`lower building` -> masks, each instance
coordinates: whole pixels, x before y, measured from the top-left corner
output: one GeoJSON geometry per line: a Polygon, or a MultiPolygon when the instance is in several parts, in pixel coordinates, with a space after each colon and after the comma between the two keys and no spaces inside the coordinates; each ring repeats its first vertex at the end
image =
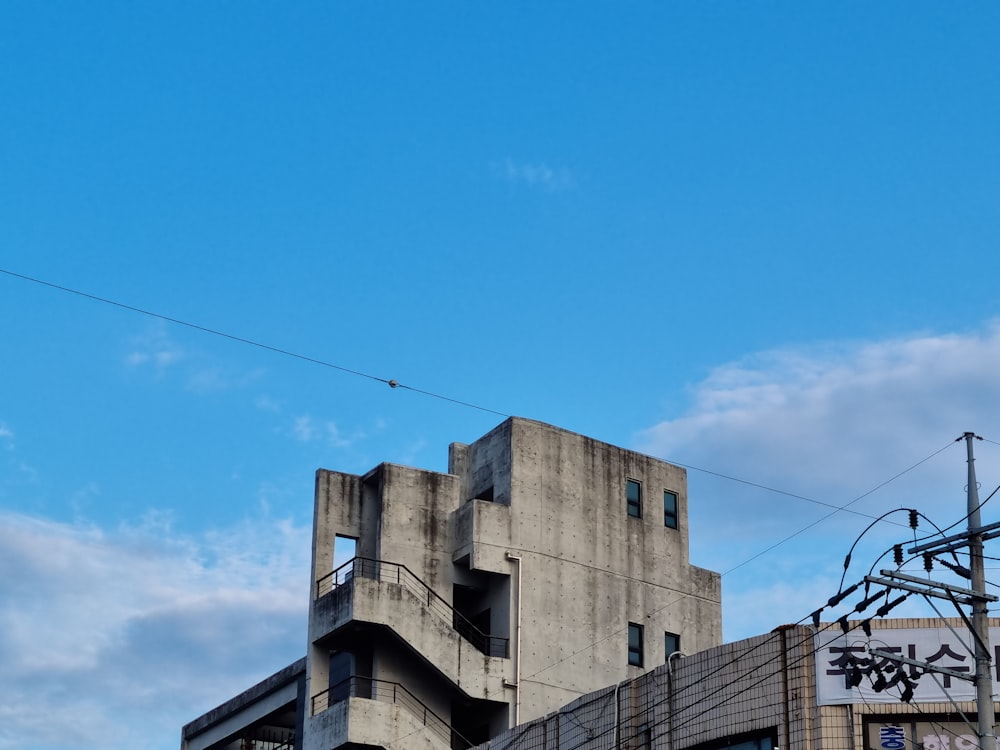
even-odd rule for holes
{"type": "Polygon", "coordinates": [[[181,747],[185,749],[224,748],[235,750],[293,750],[300,748],[305,709],[308,703],[305,690],[306,660],[303,658],[184,726],[182,730],[181,747]]]}
{"type": "MultiPolygon", "coordinates": [[[[672,654],[667,663],[645,674],[590,693],[541,718],[513,728],[478,746],[478,750],[735,750],[972,750],[978,749],[975,687],[958,676],[974,673],[972,640],[961,620],[920,619],[872,620],[870,637],[852,621],[846,634],[838,623],[813,626],[785,626],[767,634],[688,655],[672,654]],[[868,655],[869,647],[949,670],[941,673],[927,672],[868,655]]],[[[990,641],[994,646],[994,671],[1000,663],[1000,619],[990,621],[990,641]]]]}

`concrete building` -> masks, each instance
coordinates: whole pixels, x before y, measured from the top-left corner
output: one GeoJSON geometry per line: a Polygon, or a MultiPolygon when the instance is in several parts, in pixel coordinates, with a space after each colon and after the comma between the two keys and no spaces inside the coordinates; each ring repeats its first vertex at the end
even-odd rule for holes
{"type": "MultiPolygon", "coordinates": [[[[907,686],[889,662],[867,656],[868,645],[967,675],[973,669],[972,641],[962,620],[914,619],[872,620],[872,636],[865,635],[854,621],[846,634],[837,623],[808,626],[784,626],[769,634],[716,647],[688,656],[678,654],[652,671],[583,696],[548,715],[509,730],[478,746],[479,750],[771,750],[970,750],[977,748],[975,690],[970,683],[948,675],[916,672],[913,667],[903,667],[914,688],[910,703],[901,699],[907,686]],[[862,679],[858,686],[848,687],[847,675],[857,668],[862,679]],[[874,690],[880,677],[885,681],[883,690],[874,690]]],[[[1000,620],[991,620],[990,643],[1000,645],[1000,620]]],[[[1000,648],[995,647],[994,669],[1000,661],[1000,648]]]]}
{"type": "Polygon", "coordinates": [[[581,694],[643,674],[678,649],[697,652],[721,644],[721,596],[719,575],[689,564],[686,472],[678,466],[534,421],[512,417],[472,444],[451,444],[445,474],[385,463],[362,476],[319,469],[316,479],[311,595],[306,659],[183,728],[183,750],[234,750],[254,740],[256,750],[282,746],[262,734],[287,729],[287,747],[315,750],[346,748],[467,748],[550,712],[581,694]]]}

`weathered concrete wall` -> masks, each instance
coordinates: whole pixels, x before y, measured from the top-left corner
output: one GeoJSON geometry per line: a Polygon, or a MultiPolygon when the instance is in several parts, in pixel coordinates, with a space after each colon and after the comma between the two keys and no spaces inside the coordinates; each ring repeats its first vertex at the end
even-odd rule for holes
{"type": "MultiPolygon", "coordinates": [[[[652,458],[530,420],[512,419],[466,450],[466,465],[493,462],[509,473],[509,508],[479,501],[465,504],[456,515],[456,560],[468,556],[469,565],[486,570],[515,572],[505,554],[522,557],[520,711],[522,721],[550,710],[554,701],[632,676],[664,661],[663,632],[679,633],[684,651],[700,650],[721,643],[721,591],[719,575],[689,565],[687,534],[687,487],[685,470],[652,458]],[[644,667],[627,666],[627,623],[644,625],[644,667]],[[644,496],[642,518],[629,517],[625,500],[625,479],[641,481],[644,496]],[[663,490],[677,493],[677,529],[663,526],[663,490]]],[[[516,612],[512,612],[511,633],[516,629],[516,612]]]]}
{"type": "Polygon", "coordinates": [[[468,501],[453,514],[452,523],[454,538],[452,559],[457,563],[465,559],[465,565],[470,569],[511,575],[511,562],[505,555],[512,550],[513,526],[511,506],[473,499],[468,501]]]}
{"type": "Polygon", "coordinates": [[[312,548],[312,596],[316,595],[315,584],[317,579],[333,570],[335,538],[338,534],[359,539],[358,546],[362,547],[361,537],[371,535],[363,516],[362,499],[362,477],[320,469],[316,472],[312,548]]]}
{"type": "Polygon", "coordinates": [[[383,559],[403,564],[450,603],[454,578],[452,571],[451,552],[450,515],[459,505],[460,478],[454,476],[383,463],[383,488],[380,536],[383,559]]]}
{"type": "Polygon", "coordinates": [[[510,449],[513,420],[507,420],[470,445],[454,443],[449,447],[449,473],[460,477],[462,500],[491,496],[490,501],[503,505],[509,504],[512,491],[511,454],[510,449]]]}
{"type": "Polygon", "coordinates": [[[307,718],[303,750],[328,750],[352,743],[367,747],[382,747],[388,750],[450,750],[450,743],[425,725],[405,707],[399,704],[356,698],[351,698],[316,716],[307,718]]]}

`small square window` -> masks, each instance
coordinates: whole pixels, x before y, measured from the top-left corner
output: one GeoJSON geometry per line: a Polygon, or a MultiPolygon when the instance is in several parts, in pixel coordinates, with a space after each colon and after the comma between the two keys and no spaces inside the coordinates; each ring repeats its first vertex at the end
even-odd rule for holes
{"type": "Polygon", "coordinates": [[[641,667],[643,664],[643,626],[635,623],[628,623],[628,664],[641,667]]]}
{"type": "Polygon", "coordinates": [[[664,656],[665,660],[673,653],[680,651],[680,636],[674,633],[666,632],[664,634],[664,656]]]}
{"type": "Polygon", "coordinates": [[[627,513],[629,517],[642,518],[642,498],[641,483],[635,480],[629,479],[626,482],[626,491],[627,513]]]}
{"type": "Polygon", "coordinates": [[[676,529],[678,527],[677,516],[677,494],[668,490],[664,490],[663,497],[664,523],[665,527],[676,529]]]}

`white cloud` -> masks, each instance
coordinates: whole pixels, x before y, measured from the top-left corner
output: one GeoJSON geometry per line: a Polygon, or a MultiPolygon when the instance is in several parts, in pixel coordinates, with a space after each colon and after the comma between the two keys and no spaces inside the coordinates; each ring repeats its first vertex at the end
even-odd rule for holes
{"type": "Polygon", "coordinates": [[[281,413],[282,409],[281,404],[277,401],[265,395],[261,395],[254,399],[254,405],[258,410],[274,413],[281,413]]]}
{"type": "Polygon", "coordinates": [[[300,416],[295,418],[292,429],[292,433],[296,439],[302,442],[312,442],[320,437],[321,431],[312,418],[308,416],[300,416]]]}
{"type": "Polygon", "coordinates": [[[186,386],[188,390],[200,394],[205,394],[225,391],[235,387],[245,387],[255,382],[264,376],[264,370],[258,368],[245,372],[237,372],[230,368],[214,365],[203,364],[196,367],[192,367],[187,376],[186,386]]]}
{"type": "Polygon", "coordinates": [[[792,478],[798,486],[848,491],[865,489],[865,483],[884,478],[911,459],[920,458],[968,430],[1000,438],[1000,415],[992,407],[1000,398],[1000,326],[993,325],[981,334],[930,336],[838,347],[816,352],[772,351],[719,368],[694,389],[694,405],[685,416],[657,424],[641,434],[642,449],[694,463],[711,459],[711,466],[765,481],[773,477],[792,478]]]}
{"type": "MultiPolygon", "coordinates": [[[[653,425],[639,435],[639,448],[653,455],[811,498],[810,502],[694,470],[688,470],[692,562],[723,572],[733,571],[723,578],[727,638],[750,635],[752,603],[775,625],[798,620],[834,593],[828,583],[839,581],[843,560],[852,542],[878,514],[897,508],[915,507],[941,526],[961,521],[965,514],[965,446],[954,441],[968,429],[988,439],[976,444],[978,477],[984,498],[1000,481],[1000,377],[1000,326],[992,324],[978,332],[948,335],[924,335],[878,342],[840,344],[819,348],[765,352],[718,368],[692,389],[692,407],[682,416],[653,425]],[[864,494],[903,471],[902,475],[869,495],[864,494]],[[850,503],[849,511],[834,512],[833,507],[850,503]]],[[[891,544],[913,538],[904,514],[896,514],[897,525],[881,523],[867,533],[852,558],[848,581],[858,580],[891,544]]],[[[999,500],[983,509],[983,522],[1000,521],[999,500]]],[[[918,533],[930,533],[926,522],[918,533]]]]}
{"type": "Polygon", "coordinates": [[[224,391],[230,386],[231,382],[230,378],[223,372],[222,368],[216,366],[211,367],[205,367],[192,372],[187,379],[187,388],[196,393],[203,394],[224,391]]]}
{"type": "Polygon", "coordinates": [[[416,466],[418,463],[418,458],[427,446],[427,441],[423,439],[419,439],[404,446],[402,451],[397,460],[404,465],[416,466]]]}
{"type": "Polygon", "coordinates": [[[553,192],[569,190],[576,187],[576,183],[570,171],[562,167],[551,167],[545,163],[516,162],[509,158],[500,164],[494,164],[492,168],[495,176],[514,184],[518,184],[553,192]]]}
{"type": "Polygon", "coordinates": [[[300,442],[313,442],[322,441],[331,448],[347,448],[352,446],[356,441],[365,437],[362,431],[349,436],[345,436],[335,422],[327,420],[318,420],[308,415],[295,417],[291,430],[292,435],[300,442]]]}
{"type": "Polygon", "coordinates": [[[4,461],[7,471],[0,475],[0,496],[2,496],[6,487],[12,487],[20,485],[31,484],[37,481],[38,473],[36,469],[20,457],[16,449],[14,432],[6,423],[0,422],[0,450],[5,451],[7,455],[4,461]]]}
{"type": "Polygon", "coordinates": [[[298,657],[305,625],[310,531],[285,521],[249,523],[201,537],[185,537],[170,533],[169,519],[150,518],[140,527],[111,531],[80,525],[67,525],[11,513],[0,514],[0,663],[4,663],[4,680],[0,681],[0,749],[45,747],[176,748],[181,725],[298,657]]]}
{"type": "Polygon", "coordinates": [[[187,351],[171,337],[169,328],[162,320],[149,325],[141,334],[131,337],[128,351],[123,358],[126,366],[135,372],[150,373],[158,379],[169,375],[178,377],[186,390],[200,395],[224,392],[233,388],[245,387],[261,379],[266,371],[260,368],[241,370],[229,363],[220,363],[213,357],[197,351],[187,351]]]}
{"type": "Polygon", "coordinates": [[[136,368],[151,366],[159,373],[184,360],[185,354],[182,349],[169,336],[165,325],[161,321],[149,326],[143,334],[132,337],[131,342],[131,350],[125,355],[125,362],[129,367],[136,368]]]}

